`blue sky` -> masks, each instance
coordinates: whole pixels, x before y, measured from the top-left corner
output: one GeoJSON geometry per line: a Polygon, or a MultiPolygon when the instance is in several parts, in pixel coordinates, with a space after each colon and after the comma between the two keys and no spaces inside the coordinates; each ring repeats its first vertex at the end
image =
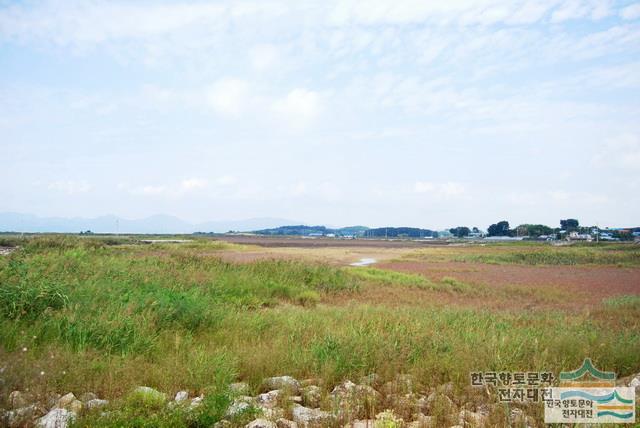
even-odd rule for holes
{"type": "Polygon", "coordinates": [[[25,212],[45,216],[96,216],[110,213],[134,219],[162,212],[191,221],[269,217],[290,218],[309,223],[424,226],[438,228],[459,225],[484,227],[499,220],[556,224],[560,218],[577,217],[582,223],[616,226],[638,225],[640,178],[640,2],[598,0],[300,1],[220,1],[112,2],[92,1],[0,2],[0,148],[4,158],[0,172],[0,211],[25,212]]]}

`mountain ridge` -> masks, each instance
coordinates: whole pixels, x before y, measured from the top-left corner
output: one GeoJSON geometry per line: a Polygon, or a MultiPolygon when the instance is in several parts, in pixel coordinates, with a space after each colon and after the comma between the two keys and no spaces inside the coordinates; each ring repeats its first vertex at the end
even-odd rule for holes
{"type": "Polygon", "coordinates": [[[216,220],[194,223],[186,221],[178,217],[164,214],[157,214],[137,219],[129,219],[110,214],[94,217],[41,217],[33,214],[13,212],[0,212],[0,232],[55,233],[76,233],[89,230],[95,233],[181,233],[210,232],[221,233],[229,231],[247,231],[284,226],[288,224],[300,224],[300,221],[271,217],[262,217],[239,220],[216,220]]]}

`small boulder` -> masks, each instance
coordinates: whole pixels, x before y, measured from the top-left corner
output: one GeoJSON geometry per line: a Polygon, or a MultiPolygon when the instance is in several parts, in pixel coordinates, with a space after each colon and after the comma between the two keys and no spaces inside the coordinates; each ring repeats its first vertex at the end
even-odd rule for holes
{"type": "Polygon", "coordinates": [[[260,407],[267,408],[271,409],[277,406],[278,400],[283,394],[281,390],[273,390],[268,392],[257,395],[257,402],[260,407]]]}
{"type": "Polygon", "coordinates": [[[487,417],[479,413],[466,410],[460,410],[458,424],[467,427],[471,427],[475,428],[485,426],[487,417]]]}
{"type": "Polygon", "coordinates": [[[272,377],[264,379],[262,387],[265,391],[277,390],[275,389],[287,390],[290,394],[297,395],[300,389],[300,382],[294,378],[290,376],[280,376],[276,377],[272,377]]]}
{"type": "Polygon", "coordinates": [[[72,404],[70,403],[72,403],[78,399],[75,396],[71,391],[70,393],[63,395],[58,401],[56,405],[57,408],[66,408],[72,404]]]}
{"type": "Polygon", "coordinates": [[[54,408],[48,413],[37,421],[36,426],[38,428],[67,428],[76,418],[76,414],[73,412],[63,408],[54,408]]]}
{"type": "Polygon", "coordinates": [[[276,424],[277,428],[298,428],[298,426],[296,422],[284,418],[280,418],[276,420],[276,424]]]}
{"type": "Polygon", "coordinates": [[[192,409],[193,409],[201,405],[204,399],[204,397],[205,396],[201,395],[200,396],[193,398],[190,403],[189,407],[192,409]]]}
{"type": "Polygon", "coordinates": [[[175,396],[174,401],[178,403],[185,401],[189,398],[189,393],[186,391],[178,391],[175,396]]]}
{"type": "Polygon", "coordinates": [[[246,425],[245,424],[245,428],[277,428],[277,427],[276,423],[266,419],[259,418],[254,420],[246,425]]]}
{"type": "Polygon", "coordinates": [[[27,426],[31,426],[31,422],[34,418],[38,418],[46,413],[46,410],[38,404],[31,404],[31,405],[6,412],[4,417],[3,426],[6,426],[10,428],[15,428],[27,426]]]}
{"type": "Polygon", "coordinates": [[[79,400],[85,403],[89,401],[94,400],[99,398],[95,393],[91,392],[86,392],[82,394],[81,394],[79,398],[79,400]]]}
{"type": "Polygon", "coordinates": [[[453,413],[456,407],[454,402],[447,396],[441,393],[434,392],[427,397],[425,405],[428,413],[432,413],[437,410],[443,411],[446,413],[453,413]]]}
{"type": "Polygon", "coordinates": [[[629,387],[631,387],[635,388],[636,395],[640,394],[640,373],[632,377],[628,384],[629,387]]]}
{"type": "Polygon", "coordinates": [[[10,409],[15,409],[24,408],[30,405],[35,401],[34,397],[31,393],[18,391],[14,391],[9,394],[8,400],[10,409]]]}
{"type": "Polygon", "coordinates": [[[246,396],[239,396],[241,397],[236,397],[226,411],[225,416],[232,419],[236,417],[245,412],[251,408],[257,406],[256,400],[252,397],[246,396]]]}
{"type": "Polygon", "coordinates": [[[314,385],[310,385],[303,388],[302,393],[303,404],[308,407],[316,408],[320,406],[322,398],[322,391],[319,387],[314,385]]]}
{"type": "Polygon", "coordinates": [[[375,423],[376,423],[375,419],[364,419],[362,420],[355,420],[350,423],[345,425],[345,428],[375,428],[375,423]]]}
{"type": "Polygon", "coordinates": [[[56,405],[57,408],[62,408],[70,411],[76,414],[80,414],[83,409],[84,405],[81,401],[76,398],[74,394],[70,392],[59,399],[56,405]]]}
{"type": "Polygon", "coordinates": [[[333,401],[333,405],[339,417],[342,419],[350,420],[356,418],[364,418],[376,409],[377,405],[381,400],[381,396],[376,390],[369,386],[365,385],[359,385],[347,380],[333,389],[330,395],[333,401]]]}
{"type": "Polygon", "coordinates": [[[100,409],[105,407],[109,404],[109,400],[100,399],[96,398],[88,401],[85,404],[87,410],[92,411],[90,410],[100,409]]]}
{"type": "Polygon", "coordinates": [[[299,427],[304,428],[313,427],[313,428],[326,426],[335,423],[335,416],[325,411],[318,409],[314,409],[301,406],[297,406],[292,409],[293,420],[299,427]]]}
{"type": "Polygon", "coordinates": [[[436,426],[434,419],[432,416],[428,416],[420,414],[416,420],[412,422],[410,422],[407,426],[407,428],[435,428],[436,426]]]}

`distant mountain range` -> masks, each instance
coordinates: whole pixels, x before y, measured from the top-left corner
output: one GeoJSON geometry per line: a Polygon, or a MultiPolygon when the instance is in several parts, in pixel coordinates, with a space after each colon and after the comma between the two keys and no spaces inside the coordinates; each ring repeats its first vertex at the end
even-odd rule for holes
{"type": "Polygon", "coordinates": [[[162,215],[156,215],[145,218],[132,220],[111,215],[89,218],[40,217],[29,214],[6,212],[0,214],[0,232],[42,232],[77,233],[88,230],[97,233],[146,233],[151,234],[209,232],[221,233],[229,231],[250,231],[300,223],[292,220],[276,218],[255,218],[233,221],[212,221],[201,223],[191,223],[174,216],[162,215]]]}

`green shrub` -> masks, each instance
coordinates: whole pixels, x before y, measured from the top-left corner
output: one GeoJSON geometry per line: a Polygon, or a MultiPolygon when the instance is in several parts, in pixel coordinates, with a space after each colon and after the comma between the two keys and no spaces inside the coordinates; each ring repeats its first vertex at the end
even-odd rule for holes
{"type": "Polygon", "coordinates": [[[299,293],[296,297],[296,301],[299,305],[311,307],[315,306],[320,300],[320,296],[317,292],[310,290],[306,290],[299,293]]]}
{"type": "Polygon", "coordinates": [[[64,308],[68,301],[68,297],[64,294],[63,289],[59,284],[39,281],[30,284],[23,281],[16,283],[2,283],[0,287],[0,315],[6,318],[13,319],[21,319],[19,318],[34,319],[40,317],[46,312],[64,308]]]}

